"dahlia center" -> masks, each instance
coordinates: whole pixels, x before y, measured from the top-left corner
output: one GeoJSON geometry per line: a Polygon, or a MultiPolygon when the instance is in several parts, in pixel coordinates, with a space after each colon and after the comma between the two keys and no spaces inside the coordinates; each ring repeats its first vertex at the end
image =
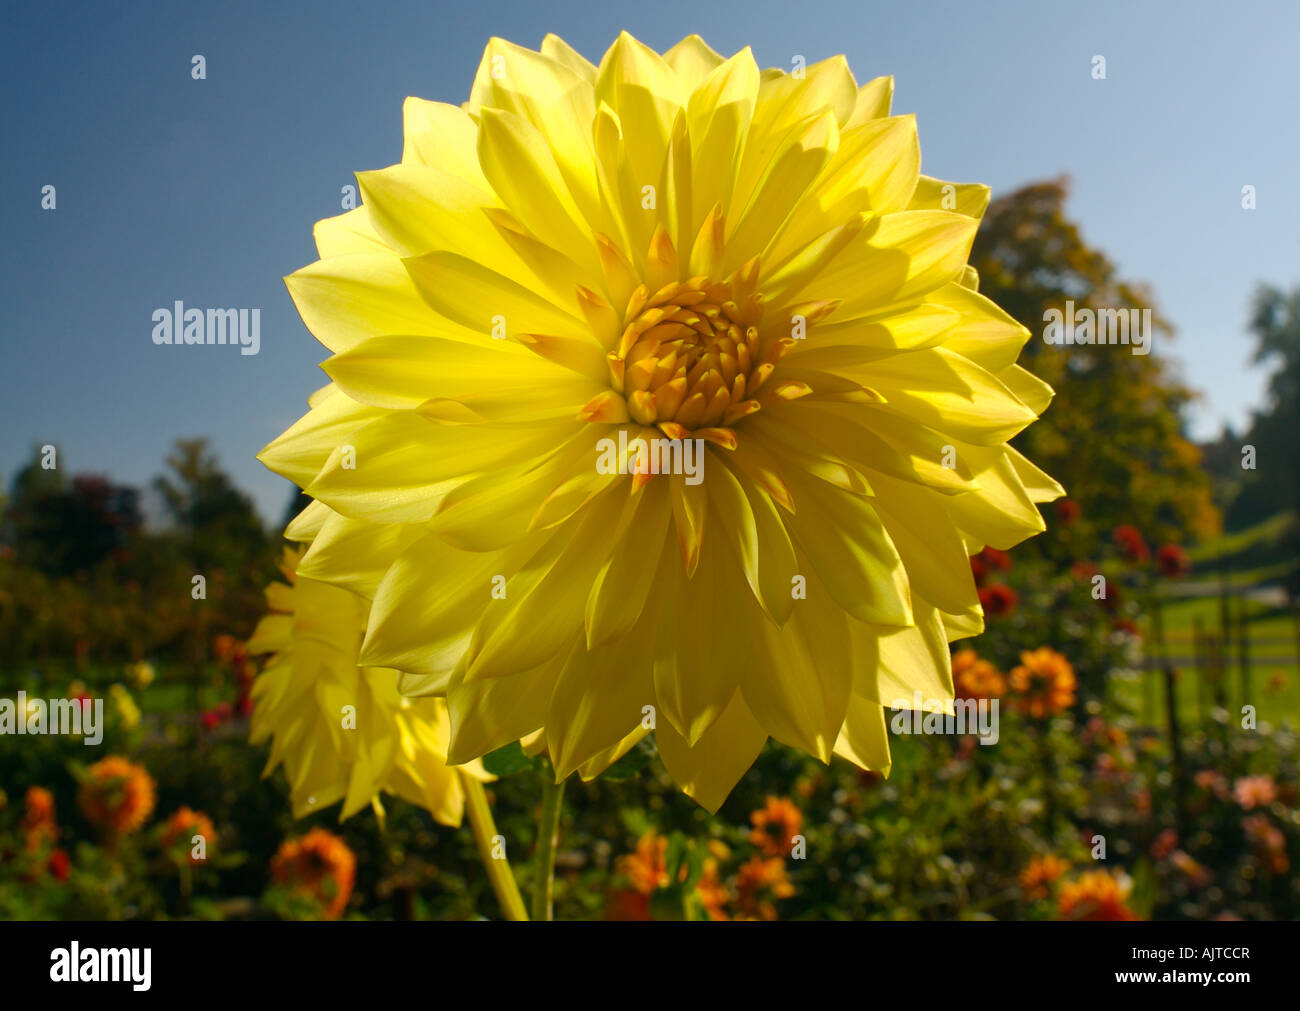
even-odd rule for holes
{"type": "Polygon", "coordinates": [[[745,296],[738,281],[719,282],[700,275],[684,281],[670,282],[651,296],[643,284],[632,293],[624,315],[625,327],[617,348],[607,356],[613,388],[624,396],[630,417],[643,425],[658,426],[671,437],[683,437],[698,430],[726,428],[761,407],[753,397],[775,368],[775,355],[762,355],[758,325],[762,312],[762,295],[753,291],[745,296]]]}

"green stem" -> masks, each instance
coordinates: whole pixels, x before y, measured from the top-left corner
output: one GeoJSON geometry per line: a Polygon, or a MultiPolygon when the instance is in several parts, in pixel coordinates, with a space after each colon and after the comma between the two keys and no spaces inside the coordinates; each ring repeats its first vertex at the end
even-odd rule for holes
{"type": "Polygon", "coordinates": [[[539,822],[531,907],[533,921],[553,920],[553,896],[555,851],[565,782],[554,783],[552,767],[547,763],[542,774],[542,808],[539,822]]]}
{"type": "Polygon", "coordinates": [[[492,851],[497,831],[482,783],[462,768],[461,777],[466,799],[466,808],[480,856],[503,914],[510,921],[527,921],[528,915],[513,873],[507,860],[495,858],[492,851]]]}

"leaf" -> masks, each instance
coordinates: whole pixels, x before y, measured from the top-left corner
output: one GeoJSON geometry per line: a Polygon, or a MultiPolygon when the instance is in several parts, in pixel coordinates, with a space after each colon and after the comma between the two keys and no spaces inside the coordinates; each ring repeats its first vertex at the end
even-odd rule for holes
{"type": "Polygon", "coordinates": [[[648,765],[651,760],[657,753],[652,736],[647,736],[636,744],[625,754],[595,778],[613,782],[620,782],[636,778],[648,765]]]}
{"type": "Polygon", "coordinates": [[[482,762],[487,772],[499,777],[509,777],[534,768],[534,762],[523,750],[519,742],[515,741],[483,756],[482,762]]]}

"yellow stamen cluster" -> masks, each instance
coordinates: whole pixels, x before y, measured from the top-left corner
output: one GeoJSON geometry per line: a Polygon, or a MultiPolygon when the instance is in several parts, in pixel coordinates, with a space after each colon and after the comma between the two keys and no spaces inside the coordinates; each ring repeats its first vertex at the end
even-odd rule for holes
{"type": "MultiPolygon", "coordinates": [[[[807,389],[784,391],[768,382],[778,362],[793,346],[792,338],[764,340],[759,336],[765,300],[756,288],[760,263],[755,257],[723,281],[714,281],[706,274],[664,283],[652,294],[648,283],[639,283],[632,292],[621,320],[622,332],[616,347],[606,357],[613,392],[596,397],[580,415],[590,421],[633,420],[643,425],[658,427],[669,438],[701,437],[730,449],[737,445],[733,424],[761,409],[765,397],[803,395],[807,389]]],[[[666,266],[677,264],[676,250],[661,228],[652,243],[645,276],[663,280],[666,266]]],[[[717,259],[721,259],[721,218],[714,212],[700,234],[717,236],[717,259]]]]}

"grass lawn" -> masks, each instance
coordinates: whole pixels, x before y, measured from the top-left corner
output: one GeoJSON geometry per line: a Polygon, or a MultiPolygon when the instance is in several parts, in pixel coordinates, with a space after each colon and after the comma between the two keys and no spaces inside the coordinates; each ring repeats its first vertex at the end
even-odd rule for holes
{"type": "MultiPolygon", "coordinates": [[[[1180,674],[1176,692],[1179,712],[1185,723],[1194,723],[1212,705],[1213,691],[1195,662],[1195,635],[1198,624],[1203,634],[1219,636],[1223,627],[1219,591],[1222,565],[1230,593],[1229,635],[1225,658],[1224,693],[1229,710],[1239,716],[1242,705],[1254,704],[1259,721],[1300,723],[1300,646],[1294,617],[1286,608],[1279,584],[1300,562],[1283,554],[1283,542],[1296,521],[1294,514],[1282,513],[1245,530],[1233,532],[1191,549],[1192,571],[1185,580],[1166,583],[1161,587],[1166,648],[1180,674]],[[1243,693],[1237,623],[1240,608],[1248,634],[1250,677],[1249,699],[1243,693]],[[1250,588],[1270,596],[1267,601],[1241,595],[1250,588]],[[1202,595],[1184,595],[1193,590],[1202,595]]],[[[1144,706],[1140,710],[1163,724],[1166,718],[1163,679],[1157,671],[1149,671],[1144,677],[1118,683],[1115,690],[1133,705],[1144,706]]],[[[1151,624],[1144,621],[1144,635],[1150,643],[1151,624]]]]}

